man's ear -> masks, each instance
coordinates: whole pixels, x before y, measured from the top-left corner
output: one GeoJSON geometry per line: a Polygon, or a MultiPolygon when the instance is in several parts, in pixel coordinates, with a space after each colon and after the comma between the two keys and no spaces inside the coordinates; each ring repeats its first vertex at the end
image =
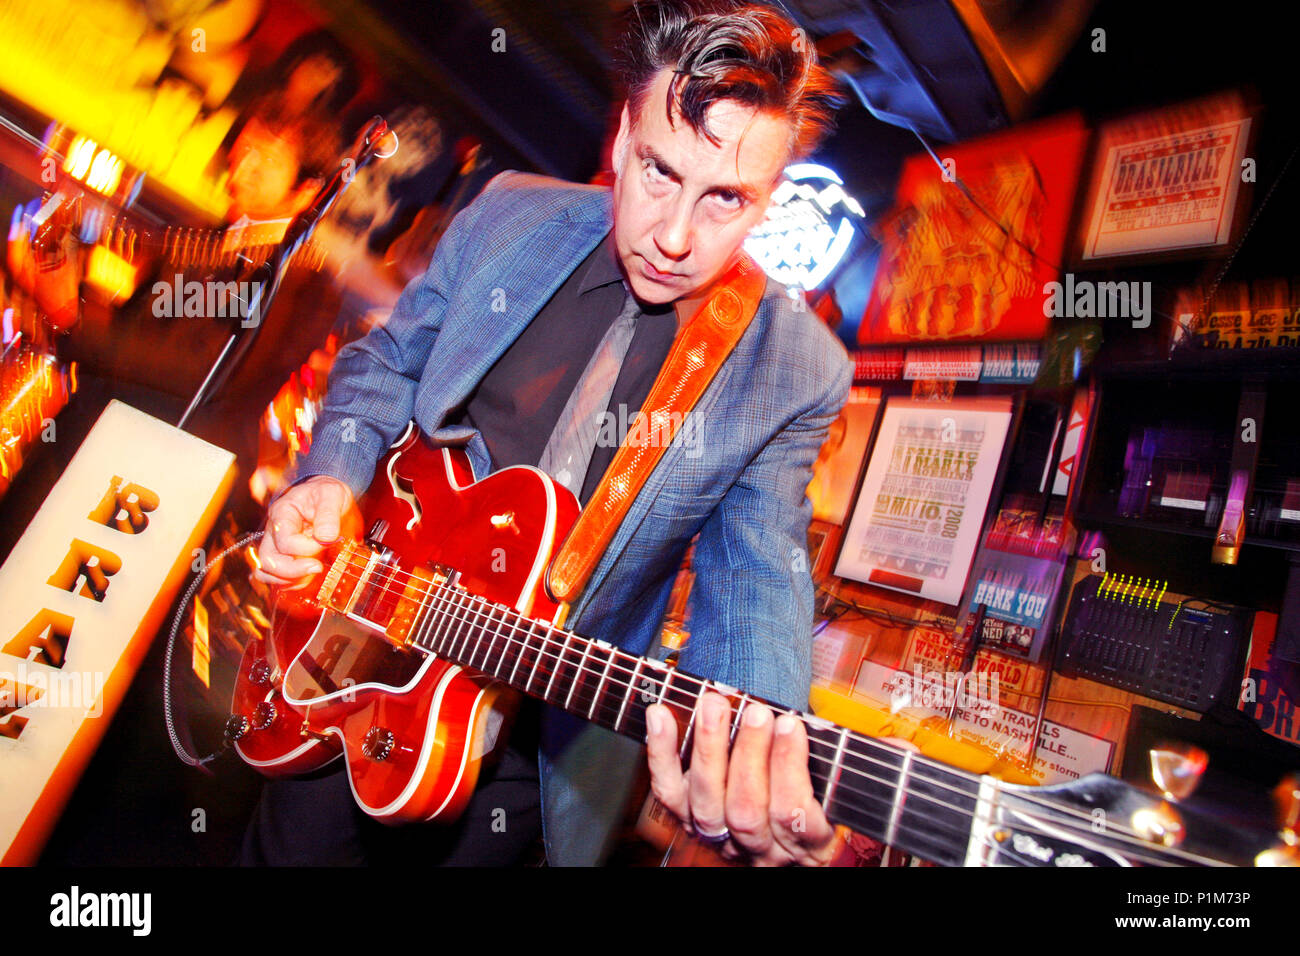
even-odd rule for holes
{"type": "Polygon", "coordinates": [[[631,125],[629,109],[625,101],[621,114],[619,128],[612,148],[612,165],[616,174],[620,173],[623,168],[629,146],[631,125]]]}

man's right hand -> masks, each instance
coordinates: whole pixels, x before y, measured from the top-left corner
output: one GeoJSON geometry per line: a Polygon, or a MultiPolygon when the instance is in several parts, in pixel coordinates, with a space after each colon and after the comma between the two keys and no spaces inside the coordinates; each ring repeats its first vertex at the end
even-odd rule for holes
{"type": "Polygon", "coordinates": [[[269,584],[295,590],[305,586],[309,579],[323,571],[323,564],[316,558],[326,546],[337,541],[344,531],[360,524],[351,490],[342,481],[326,476],[315,476],[290,488],[269,507],[267,528],[258,550],[259,568],[253,573],[256,578],[269,584]]]}

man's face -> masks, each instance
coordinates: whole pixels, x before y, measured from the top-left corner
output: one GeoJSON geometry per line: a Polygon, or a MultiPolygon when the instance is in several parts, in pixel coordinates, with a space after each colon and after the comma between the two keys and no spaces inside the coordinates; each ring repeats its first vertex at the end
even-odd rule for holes
{"type": "Polygon", "coordinates": [[[229,176],[226,187],[232,201],[228,215],[233,219],[245,214],[254,219],[278,218],[289,213],[299,175],[298,151],[293,144],[269,132],[253,119],[245,127],[231,148],[228,158],[229,176]]]}
{"type": "Polygon", "coordinates": [[[663,109],[672,71],[662,70],[651,87],[635,123],[625,105],[614,147],[614,239],[617,253],[634,295],[644,304],[666,304],[702,290],[718,278],[734,260],[748,232],[763,218],[788,155],[791,124],[778,114],[757,111],[731,100],[713,104],[707,116],[707,126],[720,142],[716,146],[694,130],[678,114],[671,125],[663,109]]]}

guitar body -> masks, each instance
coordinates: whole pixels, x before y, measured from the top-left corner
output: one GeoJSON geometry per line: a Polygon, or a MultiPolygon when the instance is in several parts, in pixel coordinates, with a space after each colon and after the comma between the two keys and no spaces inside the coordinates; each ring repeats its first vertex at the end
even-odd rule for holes
{"type": "Polygon", "coordinates": [[[552,620],[558,606],[545,594],[544,573],[580,510],[572,494],[535,468],[509,467],[477,482],[463,451],[431,448],[412,428],[381,462],[376,479],[359,504],[371,547],[365,559],[333,561],[342,573],[329,583],[350,593],[349,606],[306,611],[285,598],[279,603],[270,642],[247,647],[236,679],[232,720],[240,724],[234,746],[245,761],[269,776],[303,774],[343,755],[355,799],[370,816],[387,823],[456,818],[474,789],[482,762],[505,736],[519,696],[502,683],[394,639],[418,602],[400,600],[431,581],[432,568],[455,568],[465,591],[537,619],[552,620]]]}

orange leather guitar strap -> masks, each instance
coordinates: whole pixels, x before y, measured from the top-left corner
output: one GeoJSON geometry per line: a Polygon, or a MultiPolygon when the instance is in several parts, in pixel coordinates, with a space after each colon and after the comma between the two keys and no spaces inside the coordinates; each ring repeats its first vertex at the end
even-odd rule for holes
{"type": "Polygon", "coordinates": [[[766,284],[764,273],[744,254],[720,279],[679,333],[642,407],[640,423],[627,434],[588,503],[573,526],[550,567],[546,581],[552,597],[568,606],[579,596],[635,498],[669,444],[754,317],[766,284]]]}

